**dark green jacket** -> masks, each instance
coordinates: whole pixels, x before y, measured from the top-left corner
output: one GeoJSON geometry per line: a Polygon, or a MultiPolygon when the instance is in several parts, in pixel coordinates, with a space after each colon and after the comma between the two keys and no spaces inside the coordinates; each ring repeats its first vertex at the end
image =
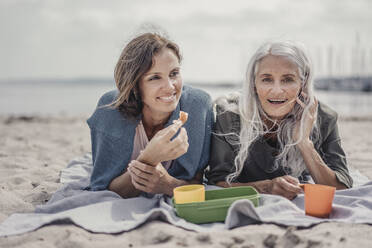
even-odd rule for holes
{"type": "MultiPolygon", "coordinates": [[[[209,167],[206,172],[206,176],[209,184],[215,184],[220,181],[225,181],[226,176],[235,170],[234,160],[239,150],[239,135],[217,135],[219,134],[240,133],[240,119],[239,115],[228,111],[224,111],[222,107],[216,106],[217,116],[213,135],[212,133],[209,167]]],[[[338,130],[337,123],[337,113],[324,104],[319,102],[317,123],[320,128],[320,138],[314,144],[315,148],[318,152],[325,163],[335,172],[337,179],[347,187],[352,187],[352,179],[349,174],[345,154],[341,146],[341,141],[338,130]]],[[[250,150],[250,158],[246,161],[241,174],[236,180],[236,182],[250,182],[275,178],[288,174],[280,167],[275,170],[274,167],[275,154],[278,154],[278,150],[268,144],[263,137],[252,144],[250,150]]],[[[306,170],[300,178],[300,182],[307,182],[309,174],[306,170]]]]}

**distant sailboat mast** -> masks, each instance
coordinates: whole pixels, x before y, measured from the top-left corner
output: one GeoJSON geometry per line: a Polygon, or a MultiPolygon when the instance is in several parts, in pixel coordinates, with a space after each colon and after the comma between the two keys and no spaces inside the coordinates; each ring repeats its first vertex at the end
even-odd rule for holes
{"type": "Polygon", "coordinates": [[[352,68],[351,74],[359,78],[360,76],[360,58],[359,54],[360,48],[360,38],[359,33],[357,30],[355,37],[355,45],[352,50],[352,63],[351,70],[352,68]]]}
{"type": "Polygon", "coordinates": [[[333,47],[334,46],[330,45],[328,47],[328,53],[327,51],[328,59],[328,77],[330,77],[334,76],[333,69],[333,47]]]}

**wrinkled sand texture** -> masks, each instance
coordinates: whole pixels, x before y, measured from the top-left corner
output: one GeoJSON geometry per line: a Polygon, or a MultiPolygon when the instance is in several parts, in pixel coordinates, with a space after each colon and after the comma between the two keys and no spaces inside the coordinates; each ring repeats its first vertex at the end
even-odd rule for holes
{"type": "MultiPolygon", "coordinates": [[[[286,228],[268,224],[247,226],[228,231],[207,233],[198,233],[184,230],[160,221],[153,221],[133,231],[117,235],[95,234],[86,231],[73,225],[54,225],[43,227],[36,231],[22,235],[0,238],[0,247],[140,247],[239,247],[243,248],[264,247],[306,247],[310,248],[321,247],[370,247],[370,234],[372,230],[372,225],[331,223],[320,224],[308,229],[298,230],[292,227],[286,228]]],[[[34,206],[45,203],[60,186],[59,179],[60,170],[64,168],[71,159],[82,155],[90,150],[89,130],[83,117],[44,117],[16,118],[3,115],[0,119],[0,216],[1,222],[11,214],[17,212],[33,212],[34,206]]],[[[372,179],[372,136],[368,133],[372,125],[372,118],[361,119],[341,119],[339,125],[344,147],[348,157],[349,164],[368,177],[372,179]]]]}

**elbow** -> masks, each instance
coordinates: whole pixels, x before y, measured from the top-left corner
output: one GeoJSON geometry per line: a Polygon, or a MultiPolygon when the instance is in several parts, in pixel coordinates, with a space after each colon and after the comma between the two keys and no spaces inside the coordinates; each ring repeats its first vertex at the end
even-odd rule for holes
{"type": "Polygon", "coordinates": [[[216,183],[217,186],[226,188],[231,187],[227,182],[223,181],[220,181],[216,183]]]}
{"type": "Polygon", "coordinates": [[[342,183],[338,182],[336,186],[336,190],[341,190],[348,189],[348,187],[342,183]]]}
{"type": "Polygon", "coordinates": [[[108,186],[107,189],[108,190],[118,194],[120,193],[116,190],[115,186],[116,185],[111,182],[108,186]]]}

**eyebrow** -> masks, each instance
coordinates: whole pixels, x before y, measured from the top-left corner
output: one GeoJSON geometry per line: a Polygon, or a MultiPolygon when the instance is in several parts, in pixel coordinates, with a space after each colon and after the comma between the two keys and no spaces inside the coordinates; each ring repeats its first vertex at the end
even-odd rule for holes
{"type": "MultiPolygon", "coordinates": [[[[271,77],[272,75],[273,74],[265,73],[263,74],[258,75],[261,77],[271,77]]],[[[286,77],[289,76],[294,77],[297,75],[289,73],[287,74],[282,75],[282,77],[286,77]]]]}
{"type": "Polygon", "coordinates": [[[160,72],[153,72],[149,73],[145,73],[144,76],[154,75],[161,74],[160,72]]]}
{"type": "Polygon", "coordinates": [[[262,78],[263,77],[270,77],[273,75],[266,73],[262,74],[261,74],[258,76],[262,78]]]}
{"type": "MultiPolygon", "coordinates": [[[[153,75],[157,75],[162,73],[160,72],[152,72],[150,73],[145,73],[144,76],[153,75]]],[[[176,66],[178,67],[176,67],[170,71],[179,70],[180,70],[180,67],[176,66]]]]}

